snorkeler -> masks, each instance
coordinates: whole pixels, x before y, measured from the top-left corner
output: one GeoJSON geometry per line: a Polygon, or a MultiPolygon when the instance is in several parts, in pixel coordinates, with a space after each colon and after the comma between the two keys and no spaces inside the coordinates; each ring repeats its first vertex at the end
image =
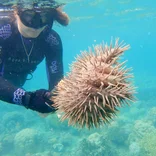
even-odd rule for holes
{"type": "Polygon", "coordinates": [[[51,0],[51,2],[44,4],[44,2],[30,4],[18,3],[8,9],[4,4],[0,4],[0,100],[10,103],[23,106],[27,108],[38,112],[45,113],[50,113],[56,110],[52,107],[49,106],[53,103],[47,98],[50,96],[50,92],[60,80],[63,76],[63,72],[62,51],[63,53],[62,43],[60,37],[57,32],[52,29],[53,23],[55,21],[64,26],[68,25],[69,21],[68,17],[60,8],[61,4],[56,3],[55,1],[51,0]],[[28,78],[28,76],[32,76],[33,73],[36,69],[38,64],[42,62],[45,57],[46,62],[47,74],[49,85],[49,90],[43,89],[37,90],[33,92],[24,90],[22,87],[28,78]]]}

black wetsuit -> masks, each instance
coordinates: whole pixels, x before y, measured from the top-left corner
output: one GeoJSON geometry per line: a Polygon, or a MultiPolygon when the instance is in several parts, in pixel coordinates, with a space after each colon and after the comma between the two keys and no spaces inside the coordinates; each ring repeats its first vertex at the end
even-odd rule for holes
{"type": "Polygon", "coordinates": [[[62,43],[60,38],[58,34],[48,26],[36,39],[30,38],[25,38],[20,34],[18,30],[15,22],[11,22],[7,19],[0,19],[0,100],[2,100],[10,103],[14,103],[18,104],[18,100],[15,99],[16,94],[24,94],[22,93],[16,92],[22,89],[21,88],[27,79],[28,75],[33,73],[37,67],[38,64],[45,58],[46,62],[47,72],[49,84],[49,90],[52,90],[62,77],[63,76],[62,47],[62,43]],[[28,62],[28,57],[22,43],[22,39],[23,37],[24,44],[28,53],[29,53],[31,49],[33,44],[34,44],[31,55],[30,54],[30,59],[28,62]]]}

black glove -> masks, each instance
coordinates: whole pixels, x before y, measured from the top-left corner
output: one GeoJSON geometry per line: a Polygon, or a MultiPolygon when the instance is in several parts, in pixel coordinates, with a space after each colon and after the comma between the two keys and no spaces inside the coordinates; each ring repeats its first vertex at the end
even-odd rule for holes
{"type": "Polygon", "coordinates": [[[26,108],[31,109],[38,112],[43,113],[47,113],[54,112],[55,110],[55,108],[51,106],[54,103],[50,100],[49,99],[50,95],[51,95],[49,91],[44,89],[39,89],[41,90],[38,90],[34,92],[26,92],[26,93],[23,99],[23,104],[26,108]]]}

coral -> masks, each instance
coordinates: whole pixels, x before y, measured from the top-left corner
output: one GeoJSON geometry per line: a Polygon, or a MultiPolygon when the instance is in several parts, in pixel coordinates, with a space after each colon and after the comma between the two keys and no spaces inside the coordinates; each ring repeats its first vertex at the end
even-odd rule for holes
{"type": "Polygon", "coordinates": [[[155,128],[156,126],[156,107],[151,108],[148,112],[147,117],[148,122],[149,121],[151,121],[155,128]]]}
{"type": "Polygon", "coordinates": [[[24,118],[22,113],[16,112],[9,112],[5,114],[2,119],[3,126],[5,127],[5,131],[12,132],[16,132],[16,131],[21,129],[23,128],[25,119],[24,118]]]}
{"type": "Polygon", "coordinates": [[[122,62],[122,63],[118,61],[123,52],[129,49],[129,45],[124,46],[123,42],[119,44],[118,38],[115,43],[114,48],[112,41],[109,47],[107,44],[98,45],[94,47],[93,52],[90,47],[89,52],[85,51],[79,56],[77,57],[76,61],[72,63],[71,67],[71,71],[60,81],[56,87],[51,100],[54,101],[54,106],[58,111],[62,113],[61,120],[69,119],[69,125],[73,125],[77,126],[81,128],[86,126],[88,128],[98,127],[104,124],[109,122],[115,116],[117,112],[117,108],[123,106],[126,102],[128,105],[130,101],[134,101],[134,97],[135,89],[130,79],[133,75],[129,73],[131,70],[130,68],[126,68],[125,63],[126,61],[122,62]]]}
{"type": "Polygon", "coordinates": [[[70,134],[72,133],[66,132],[60,132],[59,135],[58,139],[56,140],[64,146],[64,151],[70,151],[72,147],[75,147],[75,145],[77,142],[79,138],[80,137],[70,134]]]}
{"type": "Polygon", "coordinates": [[[39,132],[34,129],[29,128],[25,128],[27,129],[24,129],[17,133],[14,139],[14,143],[16,154],[17,156],[23,154],[23,155],[29,153],[29,152],[33,153],[37,151],[38,153],[40,150],[39,151],[40,147],[40,143],[39,141],[40,137],[39,132]],[[34,147],[36,148],[33,148],[34,147]]]}
{"type": "MultiPolygon", "coordinates": [[[[85,156],[92,155],[98,156],[99,153],[102,154],[102,152],[98,152],[99,147],[93,143],[92,144],[89,140],[85,139],[82,139],[79,144],[78,148],[76,149],[74,153],[75,153],[76,156],[81,155],[85,156]]],[[[103,148],[105,148],[104,145],[103,148]]]]}
{"type": "Polygon", "coordinates": [[[114,122],[116,121],[112,122],[108,127],[108,131],[107,129],[104,130],[108,133],[106,133],[106,138],[112,142],[112,144],[116,145],[119,148],[124,147],[126,146],[126,142],[130,133],[131,129],[131,125],[127,123],[128,124],[119,124],[119,122],[114,122]]]}
{"type": "Polygon", "coordinates": [[[139,156],[140,154],[140,145],[138,143],[134,142],[132,142],[129,147],[129,151],[131,156],[139,156]]]}
{"type": "Polygon", "coordinates": [[[90,135],[89,136],[87,140],[91,143],[96,143],[94,144],[99,145],[101,141],[101,135],[98,133],[94,133],[90,135]]]}
{"type": "Polygon", "coordinates": [[[142,151],[143,154],[144,152],[144,155],[149,156],[155,156],[156,152],[156,129],[155,131],[147,133],[142,139],[140,142],[140,146],[142,151]]]}
{"type": "Polygon", "coordinates": [[[13,145],[14,135],[13,133],[7,133],[6,131],[2,133],[1,132],[0,141],[2,149],[2,151],[0,151],[4,154],[2,155],[7,154],[9,153],[7,152],[12,153],[13,153],[14,147],[13,145]],[[9,148],[9,152],[8,150],[9,148]]]}
{"type": "Polygon", "coordinates": [[[82,139],[79,143],[79,144],[78,148],[75,149],[74,154],[76,156],[81,156],[79,155],[88,156],[100,156],[104,155],[106,156],[117,155],[117,150],[113,145],[112,143],[111,145],[111,142],[101,135],[100,135],[96,133],[90,136],[90,137],[86,139],[82,139]],[[101,136],[97,142],[92,141],[90,138],[91,137],[93,137],[95,139],[94,137],[97,136],[101,136]]]}
{"type": "Polygon", "coordinates": [[[137,142],[141,139],[147,134],[150,132],[153,132],[155,129],[151,122],[148,122],[145,120],[146,121],[142,120],[137,120],[134,124],[134,128],[133,126],[132,131],[130,135],[129,136],[128,140],[130,143],[135,142],[137,142]]]}

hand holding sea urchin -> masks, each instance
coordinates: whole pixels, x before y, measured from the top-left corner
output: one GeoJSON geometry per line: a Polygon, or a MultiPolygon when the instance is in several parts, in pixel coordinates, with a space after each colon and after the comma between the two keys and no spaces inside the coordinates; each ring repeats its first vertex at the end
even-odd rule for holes
{"type": "Polygon", "coordinates": [[[134,76],[130,73],[131,69],[125,66],[126,61],[122,62],[119,62],[119,58],[125,51],[129,49],[129,45],[125,45],[122,41],[119,45],[119,39],[116,39],[114,47],[111,41],[110,46],[103,44],[94,46],[93,51],[90,47],[89,52],[85,51],[81,52],[81,55],[76,58],[76,61],[71,64],[71,69],[69,73],[59,82],[55,89],[54,95],[51,100],[54,102],[53,106],[60,112],[62,113],[61,120],[69,119],[69,125],[74,125],[82,128],[86,126],[88,128],[98,127],[103,124],[110,122],[110,118],[111,120],[117,112],[117,108],[123,105],[135,100],[134,93],[135,95],[135,88],[132,83],[131,78],[134,76]]]}

